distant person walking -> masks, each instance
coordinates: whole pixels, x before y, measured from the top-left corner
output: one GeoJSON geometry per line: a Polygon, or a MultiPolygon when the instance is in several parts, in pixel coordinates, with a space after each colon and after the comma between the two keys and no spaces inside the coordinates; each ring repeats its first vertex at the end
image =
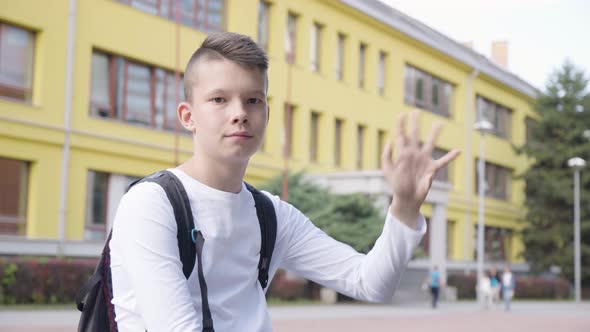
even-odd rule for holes
{"type": "Polygon", "coordinates": [[[501,279],[502,279],[502,296],[504,304],[505,311],[510,311],[510,307],[511,301],[514,295],[515,283],[515,279],[513,275],[509,266],[505,266],[501,279]]]}
{"type": "Polygon", "coordinates": [[[490,272],[486,271],[484,275],[479,279],[477,286],[477,290],[480,295],[482,302],[484,308],[487,309],[491,307],[492,303],[492,289],[490,276],[490,272]]]}
{"type": "Polygon", "coordinates": [[[491,290],[491,297],[492,305],[496,305],[499,301],[500,293],[500,289],[501,287],[497,270],[495,267],[492,267],[489,274],[491,290]]]}
{"type": "Polygon", "coordinates": [[[439,297],[439,294],[441,283],[440,273],[439,272],[437,266],[434,266],[428,277],[426,282],[428,286],[430,289],[432,300],[432,307],[434,310],[437,306],[439,297]]]}

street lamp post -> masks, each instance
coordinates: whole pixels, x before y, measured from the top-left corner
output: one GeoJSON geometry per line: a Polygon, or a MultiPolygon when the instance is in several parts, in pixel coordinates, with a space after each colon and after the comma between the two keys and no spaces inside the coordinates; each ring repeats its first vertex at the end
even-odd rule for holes
{"type": "MultiPolygon", "coordinates": [[[[478,164],[478,195],[479,201],[478,216],[477,239],[477,284],[479,289],[481,278],[483,277],[484,261],[484,212],[485,206],[484,202],[485,194],[485,149],[484,138],[485,134],[493,129],[493,125],[487,120],[481,120],[475,123],[474,129],[480,132],[480,154],[478,164]]],[[[480,291],[477,292],[478,301],[483,301],[482,295],[480,291]]]]}
{"type": "Polygon", "coordinates": [[[574,277],[575,299],[576,303],[581,301],[581,263],[580,240],[580,174],[580,170],[586,166],[586,162],[583,158],[575,157],[568,160],[568,166],[574,170],[574,277]]]}
{"type": "MultiPolygon", "coordinates": [[[[475,130],[479,131],[480,136],[479,143],[479,160],[477,164],[478,174],[478,182],[477,189],[478,187],[479,205],[477,223],[477,284],[478,286],[483,276],[484,250],[484,218],[485,206],[484,202],[485,198],[485,185],[486,187],[485,178],[486,169],[485,160],[485,149],[484,138],[485,134],[491,131],[494,127],[488,120],[481,120],[476,122],[474,126],[475,130]]],[[[477,292],[477,297],[480,302],[483,301],[481,292],[477,292]]]]}

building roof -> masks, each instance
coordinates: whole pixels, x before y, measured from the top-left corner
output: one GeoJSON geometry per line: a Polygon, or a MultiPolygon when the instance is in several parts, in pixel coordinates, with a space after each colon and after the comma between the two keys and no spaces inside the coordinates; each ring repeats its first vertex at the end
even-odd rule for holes
{"type": "Polygon", "coordinates": [[[384,24],[407,35],[412,38],[477,70],[481,73],[486,75],[532,98],[537,95],[537,89],[526,81],[514,74],[509,72],[495,64],[486,57],[459,43],[419,21],[410,17],[378,0],[340,0],[340,2],[371,17],[384,24]]]}

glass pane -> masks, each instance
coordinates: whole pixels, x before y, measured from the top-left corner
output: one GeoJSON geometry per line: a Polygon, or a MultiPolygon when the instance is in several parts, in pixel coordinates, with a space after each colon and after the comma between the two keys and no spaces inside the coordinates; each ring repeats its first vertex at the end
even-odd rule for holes
{"type": "Polygon", "coordinates": [[[335,134],[334,155],[334,162],[336,166],[340,166],[341,162],[341,152],[342,126],[343,122],[342,121],[337,119],[335,122],[335,134]]]}
{"type": "Polygon", "coordinates": [[[336,64],[336,79],[338,80],[342,80],[343,78],[344,57],[345,47],[345,37],[341,34],[339,34],[338,37],[337,51],[336,64]]]}
{"type": "Polygon", "coordinates": [[[385,83],[385,54],[381,51],[379,56],[378,75],[378,89],[380,94],[383,94],[383,91],[385,83]]]}
{"type": "Polygon", "coordinates": [[[432,89],[431,100],[433,112],[438,113],[439,111],[439,97],[440,81],[437,79],[433,78],[432,83],[432,89]]]}
{"type": "Polygon", "coordinates": [[[206,8],[206,17],[199,17],[200,27],[198,27],[204,31],[209,32],[221,31],[223,26],[223,12],[224,0],[199,0],[199,1],[207,4],[203,10],[204,12],[206,8]]]}
{"type": "Polygon", "coordinates": [[[0,93],[5,96],[25,100],[30,100],[30,91],[32,87],[33,65],[33,58],[34,38],[32,33],[26,30],[7,25],[0,25],[0,87],[1,85],[0,93]]]}
{"type": "Polygon", "coordinates": [[[155,92],[155,103],[154,107],[155,111],[155,129],[162,129],[164,122],[164,117],[166,106],[166,98],[168,97],[166,94],[166,72],[161,69],[156,69],[155,73],[156,77],[155,92]]]}
{"type": "Polygon", "coordinates": [[[269,9],[270,5],[264,1],[260,1],[258,9],[258,29],[257,33],[259,46],[260,45],[264,50],[268,50],[269,26],[269,9]]]}
{"type": "Polygon", "coordinates": [[[131,0],[131,6],[145,12],[150,14],[157,15],[158,13],[158,0],[131,0]]]}
{"type": "Polygon", "coordinates": [[[114,61],[116,79],[115,84],[115,97],[114,95],[115,103],[114,118],[118,119],[122,119],[123,99],[124,93],[123,88],[124,90],[124,83],[125,79],[124,74],[124,67],[125,61],[121,58],[116,58],[112,61],[114,61]]]}
{"type": "Polygon", "coordinates": [[[313,161],[317,161],[318,144],[319,120],[319,114],[314,112],[312,112],[311,117],[311,127],[310,150],[310,160],[313,161]]]}
{"type": "Polygon", "coordinates": [[[28,191],[29,163],[24,161],[0,158],[0,234],[19,235],[25,235],[26,212],[28,191]]]}
{"type": "Polygon", "coordinates": [[[110,106],[109,89],[110,85],[109,74],[109,59],[107,55],[99,53],[93,53],[92,57],[91,80],[91,94],[90,99],[91,105],[90,109],[91,115],[96,115],[102,117],[110,117],[110,106]]]}
{"type": "Polygon", "coordinates": [[[424,82],[421,73],[417,73],[416,86],[416,95],[415,93],[416,100],[416,104],[419,105],[417,106],[422,105],[423,97],[423,88],[424,82]]]}
{"type": "Polygon", "coordinates": [[[194,18],[195,10],[194,6],[195,2],[194,0],[180,0],[180,22],[183,24],[190,26],[196,26],[195,23],[194,18]]]}
{"type": "Polygon", "coordinates": [[[151,123],[150,79],[151,78],[150,71],[148,67],[136,64],[130,63],[128,64],[126,100],[127,104],[126,117],[126,122],[139,123],[150,125],[151,123]]]}
{"type": "MultiPolygon", "coordinates": [[[[439,170],[435,176],[434,180],[445,182],[449,182],[449,165],[451,164],[448,164],[439,170]]],[[[444,156],[448,151],[443,149],[437,148],[436,147],[433,151],[433,159],[437,160],[438,159],[444,156]]]]}
{"type": "Polygon", "coordinates": [[[107,195],[109,174],[101,172],[89,171],[89,182],[91,185],[89,188],[91,196],[90,204],[92,205],[89,208],[91,212],[90,218],[87,222],[88,225],[102,225],[106,224],[107,202],[107,195]]]}
{"type": "Polygon", "coordinates": [[[295,59],[296,45],[296,16],[292,14],[288,14],[287,23],[286,35],[285,42],[286,42],[285,47],[286,59],[288,63],[293,63],[295,59]]]}
{"type": "Polygon", "coordinates": [[[414,103],[414,69],[411,67],[406,65],[404,68],[404,100],[406,104],[413,105],[414,103]]]}
{"type": "MultiPolygon", "coordinates": [[[[165,116],[166,117],[165,124],[165,128],[172,131],[177,127],[179,132],[182,132],[183,129],[178,121],[176,113],[177,103],[177,97],[175,86],[175,75],[172,73],[167,73],[167,81],[166,85],[167,89],[167,96],[165,116]]],[[[180,76],[178,86],[178,102],[180,102],[182,95],[182,91],[184,83],[182,78],[180,76]]]]}

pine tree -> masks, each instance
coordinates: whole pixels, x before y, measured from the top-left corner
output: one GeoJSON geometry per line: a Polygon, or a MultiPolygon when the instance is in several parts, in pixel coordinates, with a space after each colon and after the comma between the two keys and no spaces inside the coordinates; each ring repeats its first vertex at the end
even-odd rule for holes
{"type": "MultiPolygon", "coordinates": [[[[587,89],[588,79],[583,71],[567,61],[551,75],[545,89],[536,99],[535,110],[538,116],[529,128],[530,134],[525,145],[516,150],[527,155],[532,165],[523,176],[526,182],[526,202],[528,227],[522,232],[525,245],[524,257],[531,265],[534,272],[546,271],[551,265],[559,266],[564,276],[573,281],[573,271],[574,265],[573,252],[573,213],[574,200],[573,193],[573,171],[567,166],[567,160],[576,156],[590,162],[590,95],[587,89]]],[[[590,286],[590,167],[580,172],[580,198],[582,270],[582,279],[586,286],[590,286]]]]}

